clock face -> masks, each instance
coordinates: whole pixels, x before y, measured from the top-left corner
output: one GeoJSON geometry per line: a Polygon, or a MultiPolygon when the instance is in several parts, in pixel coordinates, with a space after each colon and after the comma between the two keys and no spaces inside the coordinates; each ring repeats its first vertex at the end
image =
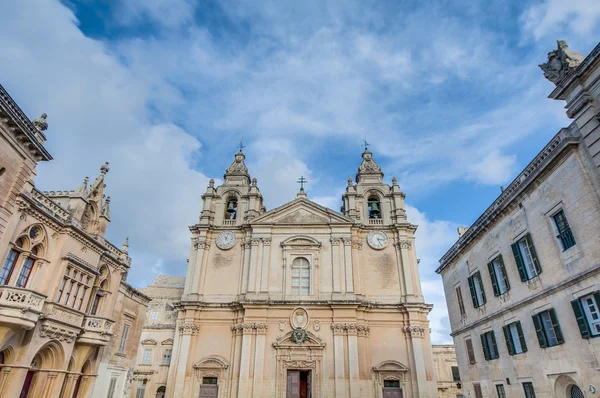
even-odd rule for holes
{"type": "Polygon", "coordinates": [[[368,243],[372,248],[380,250],[386,247],[389,241],[388,237],[386,233],[382,231],[373,231],[368,234],[368,235],[367,239],[368,243]]]}
{"type": "Polygon", "coordinates": [[[233,247],[236,241],[236,237],[234,233],[230,231],[225,231],[218,234],[216,240],[216,244],[220,249],[225,250],[229,249],[233,247]]]}

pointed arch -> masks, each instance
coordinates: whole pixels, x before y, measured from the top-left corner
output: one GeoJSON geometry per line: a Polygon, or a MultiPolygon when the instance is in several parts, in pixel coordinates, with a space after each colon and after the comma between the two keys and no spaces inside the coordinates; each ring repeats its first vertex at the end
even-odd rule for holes
{"type": "Polygon", "coordinates": [[[4,346],[0,352],[0,368],[2,365],[6,365],[14,363],[15,357],[15,351],[13,347],[11,346],[4,346]]]}
{"type": "Polygon", "coordinates": [[[62,346],[59,342],[55,340],[51,340],[45,344],[41,347],[33,358],[32,362],[39,358],[39,369],[55,369],[63,367],[64,355],[64,350],[62,346]]]}

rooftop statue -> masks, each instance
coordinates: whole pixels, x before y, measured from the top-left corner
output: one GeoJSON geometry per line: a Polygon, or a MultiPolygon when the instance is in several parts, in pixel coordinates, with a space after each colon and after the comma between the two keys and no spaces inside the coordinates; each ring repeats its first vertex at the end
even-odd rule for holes
{"type": "Polygon", "coordinates": [[[539,65],[543,72],[545,77],[556,85],[566,77],[570,72],[581,64],[585,57],[579,53],[570,49],[564,40],[557,41],[558,49],[548,53],[548,60],[546,63],[539,65]]]}

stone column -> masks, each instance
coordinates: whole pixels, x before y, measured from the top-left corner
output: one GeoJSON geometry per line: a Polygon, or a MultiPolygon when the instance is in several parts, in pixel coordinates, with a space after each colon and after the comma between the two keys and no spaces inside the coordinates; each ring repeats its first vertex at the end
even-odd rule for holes
{"type": "Polygon", "coordinates": [[[242,281],[241,280],[240,294],[244,294],[248,291],[249,279],[249,275],[251,252],[251,241],[249,238],[245,238],[242,243],[243,251],[244,255],[243,258],[242,281]]]}
{"type": "Polygon", "coordinates": [[[194,278],[198,281],[197,284],[197,291],[201,296],[204,292],[204,286],[206,274],[206,263],[205,258],[210,249],[211,242],[210,240],[206,240],[199,243],[199,249],[198,257],[196,263],[200,262],[200,266],[195,270],[195,274],[194,278]]]}
{"type": "Polygon", "coordinates": [[[238,390],[237,398],[244,398],[248,397],[249,391],[249,377],[251,364],[250,360],[253,335],[253,324],[249,323],[242,324],[243,329],[241,354],[240,363],[240,370],[238,390]]]}
{"type": "Polygon", "coordinates": [[[200,252],[200,258],[202,258],[203,244],[200,250],[200,243],[198,237],[192,238],[192,239],[192,248],[186,276],[184,291],[184,295],[193,293],[197,293],[198,287],[198,281],[195,277],[200,274],[198,269],[203,265],[195,263],[198,256],[198,252],[200,252]]]}
{"type": "Polygon", "coordinates": [[[262,266],[260,286],[259,292],[268,292],[268,283],[270,271],[270,265],[271,243],[271,238],[264,238],[263,241],[263,247],[261,259],[262,259],[262,266]]]}
{"type": "Polygon", "coordinates": [[[354,324],[349,324],[347,329],[348,337],[348,364],[350,384],[350,398],[361,398],[360,387],[359,359],[358,357],[358,344],[357,331],[358,325],[354,324]]]}
{"type": "Polygon", "coordinates": [[[62,394],[59,396],[62,398],[70,398],[73,396],[73,392],[76,381],[79,376],[78,374],[66,374],[64,378],[64,383],[63,381],[64,386],[62,389],[62,394]]]}
{"type": "Polygon", "coordinates": [[[351,247],[352,243],[351,238],[343,238],[344,248],[344,262],[346,289],[346,293],[354,293],[353,278],[352,258],[351,247]]]}
{"type": "Polygon", "coordinates": [[[257,323],[256,326],[255,357],[254,366],[254,377],[253,390],[252,397],[258,398],[263,396],[263,381],[265,345],[265,341],[267,329],[268,324],[264,323],[257,323]]]}
{"type": "Polygon", "coordinates": [[[352,240],[352,258],[353,278],[353,282],[354,292],[361,295],[362,291],[360,277],[360,251],[362,248],[362,242],[357,239],[352,240]]]}
{"type": "Polygon", "coordinates": [[[397,252],[399,252],[401,261],[402,273],[402,277],[404,280],[404,296],[406,297],[415,296],[414,285],[414,281],[411,264],[410,263],[410,256],[409,251],[412,245],[411,241],[407,240],[400,240],[394,243],[396,247],[397,252]]]}
{"type": "Polygon", "coordinates": [[[428,383],[427,379],[424,355],[423,346],[423,338],[425,330],[422,326],[409,326],[402,328],[409,341],[412,349],[414,368],[413,370],[416,377],[416,387],[413,392],[417,396],[425,398],[432,398],[429,393],[428,383]]]}
{"type": "Polygon", "coordinates": [[[247,288],[248,293],[255,292],[256,280],[256,275],[258,247],[259,245],[260,239],[254,237],[251,241],[252,248],[251,251],[249,269],[248,286],[248,290],[247,288]]]}
{"type": "Polygon", "coordinates": [[[340,238],[331,238],[332,250],[332,261],[333,283],[332,292],[337,293],[335,292],[340,292],[340,269],[339,252],[339,248],[340,238]]]}
{"type": "Polygon", "coordinates": [[[0,372],[0,396],[4,395],[3,394],[4,388],[11,374],[12,368],[11,366],[3,366],[0,372]]]}
{"type": "Polygon", "coordinates": [[[182,397],[184,392],[184,387],[187,371],[187,365],[192,336],[197,335],[199,327],[190,321],[186,321],[179,327],[180,339],[180,343],[178,359],[176,369],[175,380],[172,397],[182,397]]]}
{"type": "Polygon", "coordinates": [[[334,365],[335,387],[335,398],[346,398],[346,388],[344,351],[344,333],[345,335],[344,325],[339,323],[335,323],[331,325],[334,337],[334,365]]]}
{"type": "MultiPolygon", "coordinates": [[[[12,367],[12,369],[10,372],[10,376],[4,382],[4,386],[1,392],[1,397],[19,397],[21,391],[23,386],[24,381],[29,370],[29,367],[12,367]]],[[[5,368],[3,368],[4,373],[5,368]]]]}

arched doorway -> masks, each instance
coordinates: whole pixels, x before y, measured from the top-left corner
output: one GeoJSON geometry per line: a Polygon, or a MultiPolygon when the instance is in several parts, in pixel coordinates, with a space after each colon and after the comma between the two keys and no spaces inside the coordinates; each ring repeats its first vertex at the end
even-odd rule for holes
{"type": "Polygon", "coordinates": [[[79,395],[82,382],[83,375],[90,373],[90,369],[91,365],[90,365],[89,361],[86,361],[83,366],[81,370],[81,374],[77,377],[73,391],[73,393],[72,398],[77,398],[79,395]]]}
{"type": "Polygon", "coordinates": [[[569,387],[570,392],[569,390],[570,396],[569,394],[568,398],[584,398],[584,395],[581,389],[576,385],[573,385],[569,387]]]}
{"type": "Polygon", "coordinates": [[[62,347],[57,341],[51,341],[41,348],[34,357],[31,363],[23,384],[19,398],[25,398],[31,396],[34,391],[40,391],[46,389],[46,388],[51,389],[54,382],[55,378],[48,378],[46,370],[55,369],[57,368],[58,364],[62,363],[63,353],[62,347]]]}
{"type": "Polygon", "coordinates": [[[164,386],[162,386],[158,388],[156,393],[155,398],[164,398],[165,396],[166,391],[166,387],[164,386]]]}

